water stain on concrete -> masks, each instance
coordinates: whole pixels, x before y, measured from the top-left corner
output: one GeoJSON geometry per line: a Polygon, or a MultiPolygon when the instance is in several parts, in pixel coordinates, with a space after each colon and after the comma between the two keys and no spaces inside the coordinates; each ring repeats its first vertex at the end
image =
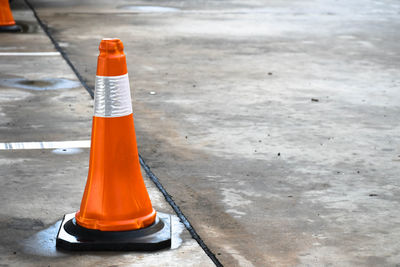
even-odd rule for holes
{"type": "Polygon", "coordinates": [[[172,215],[171,218],[171,225],[172,223],[171,230],[172,234],[171,239],[171,249],[175,249],[179,248],[182,244],[183,241],[181,237],[182,234],[185,229],[185,226],[181,223],[179,219],[176,215],[172,215]]]}
{"type": "Polygon", "coordinates": [[[116,7],[119,9],[143,13],[160,13],[179,12],[180,10],[181,9],[171,7],[155,6],[144,6],[126,5],[121,5],[116,7]]]}
{"type": "Polygon", "coordinates": [[[23,230],[40,229],[44,226],[43,222],[41,220],[28,218],[11,218],[7,223],[7,228],[10,228],[18,230],[23,230]]]}
{"type": "Polygon", "coordinates": [[[52,151],[54,154],[63,155],[69,155],[81,153],[83,150],[79,148],[60,148],[56,149],[52,150],[52,151]]]}
{"type": "Polygon", "coordinates": [[[16,24],[21,27],[21,32],[19,33],[37,33],[39,29],[39,25],[35,22],[31,21],[22,21],[18,20],[17,22],[16,20],[16,24]]]}
{"type": "Polygon", "coordinates": [[[76,81],[60,78],[59,79],[55,78],[49,78],[37,80],[32,80],[20,78],[12,78],[8,79],[0,79],[0,86],[31,90],[40,91],[51,90],[68,89],[80,87],[80,83],[76,81]]]}
{"type": "Polygon", "coordinates": [[[61,221],[58,221],[53,225],[35,234],[22,242],[22,245],[24,253],[34,255],[49,257],[57,257],[67,255],[61,252],[56,249],[56,238],[58,230],[60,226],[61,221]]]}

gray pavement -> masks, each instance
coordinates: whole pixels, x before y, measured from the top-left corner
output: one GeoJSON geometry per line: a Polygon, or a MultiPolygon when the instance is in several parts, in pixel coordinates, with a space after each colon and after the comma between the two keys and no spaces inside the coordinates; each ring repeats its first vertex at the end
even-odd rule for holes
{"type": "MultiPolygon", "coordinates": [[[[375,1],[344,1],[322,0],[286,1],[166,1],[56,1],[30,0],[38,14],[89,86],[93,88],[98,43],[104,37],[119,37],[124,42],[134,99],[135,123],[140,153],[209,248],[225,266],[399,266],[400,260],[399,165],[400,161],[399,132],[400,97],[399,54],[400,4],[395,0],[375,1]]],[[[87,159],[71,157],[71,167],[46,161],[47,166],[67,168],[63,176],[70,179],[73,173],[80,171],[79,179],[84,176],[87,159]]],[[[60,98],[59,92],[51,92],[59,102],[49,101],[55,109],[90,98],[83,88],[72,89],[83,96],[77,100],[60,98]]],[[[83,105],[72,113],[74,125],[83,116],[82,125],[90,124],[83,105]]],[[[61,209],[51,214],[53,224],[68,206],[64,203],[51,203],[52,208],[61,209]]],[[[10,184],[7,188],[7,203],[18,195],[19,186],[10,184]]],[[[82,180],[76,180],[70,187],[80,194],[82,180]]],[[[45,130],[42,137],[58,139],[57,134],[45,130]]],[[[10,168],[20,177],[24,177],[20,166],[10,168]]],[[[81,130],[85,139],[90,132],[85,125],[81,130]]],[[[68,211],[75,208],[80,198],[71,203],[68,211]]],[[[15,132],[23,131],[23,124],[17,124],[15,132]]],[[[7,156],[5,163],[13,157],[20,161],[22,156],[7,156]]],[[[21,200],[17,204],[22,211],[25,202],[21,200]]],[[[24,8],[16,1],[15,9],[24,8]]],[[[13,134],[11,140],[22,140],[13,134]]],[[[36,168],[37,175],[45,172],[36,168]]],[[[97,261],[105,256],[96,255],[97,261]]]]}
{"type": "MultiPolygon", "coordinates": [[[[89,152],[88,148],[1,150],[3,142],[73,141],[90,139],[91,123],[93,112],[93,103],[87,91],[83,88],[70,68],[61,56],[57,52],[44,32],[38,27],[31,11],[20,2],[16,2],[20,9],[13,11],[16,20],[30,26],[36,32],[16,34],[0,34],[0,69],[0,200],[0,266],[183,266],[214,266],[212,262],[174,214],[172,228],[174,235],[172,241],[172,249],[149,253],[125,252],[102,252],[70,253],[55,249],[55,239],[62,216],[67,213],[75,212],[79,208],[87,175],[89,152]],[[59,86],[59,90],[40,90],[44,88],[53,88],[59,86]],[[39,52],[53,53],[49,55],[33,54],[39,52]],[[54,79],[66,79],[61,83],[56,83],[54,79]],[[18,53],[12,57],[6,53],[18,53]]],[[[154,207],[157,211],[175,214],[161,193],[146,176],[145,181],[154,207]]]]}

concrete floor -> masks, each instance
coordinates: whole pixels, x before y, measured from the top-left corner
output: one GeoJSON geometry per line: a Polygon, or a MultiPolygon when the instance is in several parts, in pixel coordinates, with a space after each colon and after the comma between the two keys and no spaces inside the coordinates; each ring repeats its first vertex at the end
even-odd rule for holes
{"type": "MultiPolygon", "coordinates": [[[[281,0],[221,1],[56,1],[30,0],[38,14],[89,86],[93,87],[96,67],[97,47],[102,37],[120,37],[124,43],[127,55],[140,153],[210,249],[225,266],[396,266],[400,264],[399,166],[400,162],[399,129],[400,99],[399,54],[400,4],[396,1],[344,1],[322,0],[286,1],[281,0]]],[[[79,116],[83,116],[81,137],[88,137],[88,93],[81,88],[74,90],[83,97],[49,102],[56,107],[81,101],[86,103],[72,112],[74,124],[79,125],[79,116]]],[[[64,178],[80,171],[84,176],[87,159],[70,158],[71,166],[47,162],[48,166],[66,168],[64,178]]],[[[79,198],[68,204],[58,202],[51,223],[69,207],[72,211],[79,203],[79,198]]],[[[3,202],[18,197],[19,185],[8,185],[3,202]]],[[[46,129],[39,137],[58,140],[66,133],[46,129]]],[[[21,140],[22,136],[2,134],[4,141],[21,140]]],[[[77,196],[83,189],[80,179],[72,184],[77,196]]],[[[24,5],[15,1],[16,17],[24,12],[24,5]]],[[[9,133],[24,131],[23,124],[17,124],[9,133]]],[[[7,42],[18,50],[27,44],[7,42]]],[[[22,156],[6,154],[6,162],[13,157],[20,161],[22,156]]],[[[14,177],[21,174],[22,166],[16,165],[14,177]]],[[[58,92],[53,92],[54,98],[63,99],[58,92]]],[[[73,76],[70,70],[60,70],[60,74],[68,73],[73,76]]],[[[24,206],[22,198],[14,205],[24,206]]],[[[43,206],[39,200],[30,204],[43,206]]],[[[20,116],[17,109],[12,116],[20,116]]],[[[3,207],[0,214],[8,214],[3,207]]]]}
{"type": "MultiPolygon", "coordinates": [[[[172,217],[172,229],[174,233],[172,240],[172,249],[149,253],[125,252],[111,252],[71,253],[55,249],[55,239],[63,214],[74,212],[79,208],[87,175],[89,152],[87,148],[67,149],[0,150],[0,266],[183,266],[215,266],[185,228],[176,215],[172,217]]],[[[42,56],[5,56],[6,52],[57,52],[44,32],[40,30],[32,13],[26,6],[19,2],[21,9],[14,11],[14,17],[25,25],[29,25],[34,32],[17,34],[0,34],[0,130],[1,142],[69,141],[90,139],[93,103],[87,91],[83,88],[70,68],[60,55],[42,56]],[[19,87],[54,87],[48,79],[66,79],[59,90],[30,90],[19,87]],[[10,85],[11,79],[23,79],[18,84],[10,85]]],[[[145,181],[154,207],[158,211],[174,214],[173,210],[153,183],[145,176],[145,181]]]]}

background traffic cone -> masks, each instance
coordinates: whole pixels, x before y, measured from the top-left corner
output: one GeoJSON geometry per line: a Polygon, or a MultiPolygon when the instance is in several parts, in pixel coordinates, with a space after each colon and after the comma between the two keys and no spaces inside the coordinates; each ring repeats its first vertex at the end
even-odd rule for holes
{"type": "Polygon", "coordinates": [[[171,243],[170,216],[166,214],[156,213],[153,208],[141,174],[134,127],[129,82],[123,45],[119,39],[104,39],[100,42],[96,81],[90,157],[88,177],[80,209],[76,214],[69,214],[65,215],[57,237],[57,246],[69,249],[82,250],[152,250],[170,247],[171,243]]]}
{"type": "Polygon", "coordinates": [[[9,3],[9,0],[0,0],[0,32],[19,32],[21,31],[21,27],[15,23],[14,19],[13,18],[9,3]]]}

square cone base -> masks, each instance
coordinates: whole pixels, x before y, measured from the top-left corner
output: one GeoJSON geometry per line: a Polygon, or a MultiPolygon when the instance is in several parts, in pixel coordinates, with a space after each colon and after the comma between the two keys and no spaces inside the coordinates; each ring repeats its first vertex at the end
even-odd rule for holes
{"type": "Polygon", "coordinates": [[[171,218],[169,214],[157,212],[156,221],[151,225],[142,229],[127,231],[104,231],[88,229],[78,225],[75,219],[75,213],[66,214],[63,219],[56,240],[56,247],[68,250],[85,251],[106,251],[153,251],[171,247],[171,218]]]}
{"type": "Polygon", "coordinates": [[[18,25],[8,25],[4,26],[0,26],[0,32],[22,32],[22,28],[18,25]]]}

